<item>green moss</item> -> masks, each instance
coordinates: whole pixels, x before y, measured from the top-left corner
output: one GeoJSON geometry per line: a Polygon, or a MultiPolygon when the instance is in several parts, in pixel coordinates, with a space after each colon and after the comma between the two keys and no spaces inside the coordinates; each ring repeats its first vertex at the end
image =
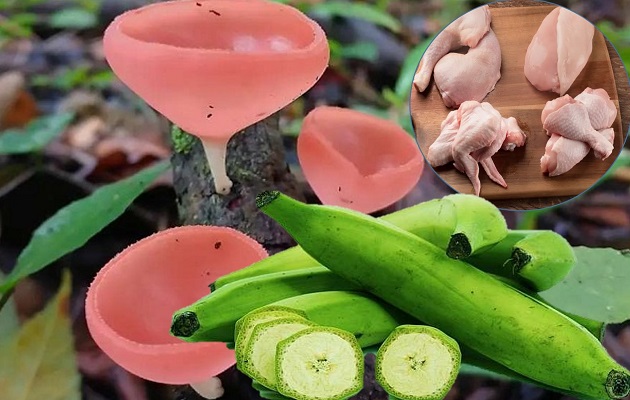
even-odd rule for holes
{"type": "Polygon", "coordinates": [[[174,149],[177,153],[188,154],[191,150],[195,140],[195,137],[187,133],[177,126],[173,124],[171,131],[171,137],[173,144],[174,149]]]}

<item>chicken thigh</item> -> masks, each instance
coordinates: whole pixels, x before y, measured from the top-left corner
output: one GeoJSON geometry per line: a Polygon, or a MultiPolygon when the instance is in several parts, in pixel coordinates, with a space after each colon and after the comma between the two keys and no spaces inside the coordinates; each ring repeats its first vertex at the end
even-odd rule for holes
{"type": "Polygon", "coordinates": [[[445,55],[436,65],[434,71],[435,82],[444,102],[447,107],[456,107],[465,101],[472,100],[481,102],[495,87],[501,76],[501,51],[498,39],[491,28],[475,48],[470,48],[466,54],[452,53],[445,55]]]}
{"type": "Polygon", "coordinates": [[[443,30],[428,47],[421,61],[420,69],[414,78],[414,84],[420,92],[424,91],[428,85],[435,66],[441,58],[450,52],[464,46],[474,48],[490,28],[491,18],[490,11],[488,6],[482,6],[467,13],[454,21],[443,30]]]}

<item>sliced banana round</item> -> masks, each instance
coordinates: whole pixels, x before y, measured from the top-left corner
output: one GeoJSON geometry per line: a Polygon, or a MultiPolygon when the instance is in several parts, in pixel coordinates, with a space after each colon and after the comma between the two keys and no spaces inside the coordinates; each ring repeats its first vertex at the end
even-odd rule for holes
{"type": "Polygon", "coordinates": [[[316,326],[301,331],[278,343],[276,357],[277,391],[286,396],[300,400],[329,400],[346,399],[360,391],[363,386],[364,363],[363,352],[357,340],[354,335],[346,331],[330,327],[316,326]]]}
{"type": "Polygon", "coordinates": [[[377,352],[375,372],[377,381],[391,396],[405,400],[442,400],[454,383],[459,371],[461,360],[461,354],[459,346],[454,340],[434,327],[415,325],[401,325],[392,332],[377,352]]]}

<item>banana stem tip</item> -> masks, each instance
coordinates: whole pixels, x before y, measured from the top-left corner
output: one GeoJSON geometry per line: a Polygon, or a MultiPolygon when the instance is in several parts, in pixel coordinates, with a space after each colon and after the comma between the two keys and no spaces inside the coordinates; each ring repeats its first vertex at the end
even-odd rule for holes
{"type": "Polygon", "coordinates": [[[259,208],[263,208],[267,205],[271,203],[273,201],[280,195],[280,191],[264,191],[257,195],[256,200],[256,206],[259,208]]]}
{"type": "Polygon", "coordinates": [[[531,261],[531,256],[525,251],[519,248],[515,248],[512,253],[512,264],[514,271],[514,273],[518,273],[521,269],[531,261]]]}
{"type": "Polygon", "coordinates": [[[467,237],[464,233],[457,233],[452,235],[448,245],[446,253],[448,257],[455,259],[459,259],[466,258],[470,256],[472,252],[472,248],[470,242],[467,237]]]}
{"type": "Polygon", "coordinates": [[[185,311],[174,316],[173,321],[171,327],[171,332],[174,336],[179,337],[190,337],[200,328],[200,324],[196,314],[190,311],[185,311]]]}
{"type": "Polygon", "coordinates": [[[626,397],[630,392],[630,375],[622,371],[615,370],[611,370],[607,377],[606,384],[606,388],[609,394],[612,399],[620,399],[626,397]]]}

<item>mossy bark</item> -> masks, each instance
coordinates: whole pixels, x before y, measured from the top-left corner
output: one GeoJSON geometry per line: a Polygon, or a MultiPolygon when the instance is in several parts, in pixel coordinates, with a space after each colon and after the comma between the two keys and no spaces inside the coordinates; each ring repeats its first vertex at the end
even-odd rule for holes
{"type": "Polygon", "coordinates": [[[218,195],[214,189],[214,182],[200,142],[197,138],[191,141],[183,138],[181,133],[172,136],[175,142],[172,160],[175,187],[181,224],[188,225],[198,224],[226,226],[234,228],[249,235],[263,245],[271,254],[291,246],[293,242],[289,235],[277,224],[258,210],[255,203],[256,194],[266,190],[278,190],[291,196],[303,200],[303,195],[295,178],[290,172],[285,159],[285,154],[282,138],[279,132],[277,115],[249,127],[233,136],[228,145],[227,156],[227,172],[234,185],[228,195],[218,195]]]}

